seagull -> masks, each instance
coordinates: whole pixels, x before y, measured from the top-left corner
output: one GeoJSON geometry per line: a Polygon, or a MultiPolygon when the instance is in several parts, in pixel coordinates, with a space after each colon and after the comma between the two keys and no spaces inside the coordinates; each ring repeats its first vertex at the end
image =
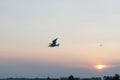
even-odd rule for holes
{"type": "Polygon", "coordinates": [[[57,46],[58,48],[59,44],[56,44],[58,39],[59,38],[57,38],[53,40],[51,44],[50,42],[48,47],[56,47],[57,46]]]}

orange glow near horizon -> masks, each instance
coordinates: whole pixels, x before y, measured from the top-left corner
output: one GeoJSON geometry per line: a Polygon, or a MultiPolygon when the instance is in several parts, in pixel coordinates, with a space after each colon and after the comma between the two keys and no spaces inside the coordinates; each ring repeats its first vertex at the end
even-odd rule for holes
{"type": "Polygon", "coordinates": [[[95,68],[99,70],[101,70],[107,67],[105,66],[107,65],[96,65],[95,68]]]}

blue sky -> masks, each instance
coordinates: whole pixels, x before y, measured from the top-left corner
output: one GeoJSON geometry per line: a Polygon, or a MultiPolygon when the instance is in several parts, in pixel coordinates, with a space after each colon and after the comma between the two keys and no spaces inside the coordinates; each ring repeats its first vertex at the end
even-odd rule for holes
{"type": "Polygon", "coordinates": [[[120,22],[119,24],[120,18],[120,9],[119,0],[62,0],[1,0],[0,3],[0,45],[0,70],[3,73],[0,73],[0,77],[46,77],[49,75],[53,77],[57,77],[66,76],[73,74],[75,76],[89,77],[92,76],[100,76],[104,74],[109,75],[116,74],[114,73],[119,73],[120,61],[120,35],[119,37],[120,31],[120,22]],[[57,38],[55,37],[59,37],[58,42],[60,43],[60,47],[54,48],[47,48],[48,44],[50,43],[52,39],[57,38]],[[108,66],[104,70],[100,71],[94,68],[94,66],[100,64],[108,66]],[[102,44],[102,47],[98,46],[102,44]]]}

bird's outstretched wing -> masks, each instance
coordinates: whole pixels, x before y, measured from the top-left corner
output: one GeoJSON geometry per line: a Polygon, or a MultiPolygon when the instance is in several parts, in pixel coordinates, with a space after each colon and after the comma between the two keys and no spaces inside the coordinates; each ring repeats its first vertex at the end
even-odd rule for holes
{"type": "Polygon", "coordinates": [[[55,44],[56,46],[57,40],[59,38],[57,38],[53,40],[52,43],[53,44],[55,44]]]}

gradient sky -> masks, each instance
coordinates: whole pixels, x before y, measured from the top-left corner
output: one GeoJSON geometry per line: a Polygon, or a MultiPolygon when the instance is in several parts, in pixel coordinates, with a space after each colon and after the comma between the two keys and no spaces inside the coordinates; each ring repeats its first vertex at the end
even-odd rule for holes
{"type": "Polygon", "coordinates": [[[80,77],[87,77],[107,75],[112,75],[116,73],[120,74],[120,17],[120,0],[0,0],[0,78],[9,77],[49,77],[47,76],[54,77],[60,77],[72,75],[80,77]],[[52,39],[57,38],[55,37],[59,37],[58,42],[60,43],[60,47],[53,48],[49,48],[48,45],[52,39]],[[98,64],[107,65],[106,69],[101,70],[97,70],[94,66],[98,64]]]}

